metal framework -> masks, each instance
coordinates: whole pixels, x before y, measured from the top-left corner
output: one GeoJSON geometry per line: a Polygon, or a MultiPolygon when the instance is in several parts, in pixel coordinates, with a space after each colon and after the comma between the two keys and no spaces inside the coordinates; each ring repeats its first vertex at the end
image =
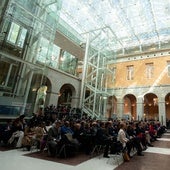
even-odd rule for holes
{"type": "Polygon", "coordinates": [[[88,33],[86,44],[86,48],[84,62],[84,67],[82,81],[82,90],[81,88],[82,93],[80,99],[81,97],[80,107],[82,107],[83,111],[93,118],[96,117],[96,118],[105,119],[106,117],[106,110],[107,100],[108,98],[111,94],[108,93],[107,86],[107,78],[109,74],[114,75],[113,70],[109,69],[107,65],[108,58],[107,57],[104,52],[108,45],[108,42],[103,43],[102,41],[98,41],[98,48],[96,49],[93,48],[93,43],[96,39],[100,39],[102,34],[107,32],[110,29],[106,27],[104,28],[98,29],[88,33]],[[90,39],[92,33],[96,35],[95,37],[91,38],[90,39]]]}

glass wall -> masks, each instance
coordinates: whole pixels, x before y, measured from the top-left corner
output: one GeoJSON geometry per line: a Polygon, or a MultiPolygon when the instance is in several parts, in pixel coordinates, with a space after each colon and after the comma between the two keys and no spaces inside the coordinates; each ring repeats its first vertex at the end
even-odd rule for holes
{"type": "Polygon", "coordinates": [[[61,69],[61,70],[71,74],[74,75],[76,74],[76,70],[78,62],[78,59],[77,58],[66,51],[62,50],[61,53],[59,63],[59,69],[61,69]]]}
{"type": "Polygon", "coordinates": [[[5,92],[9,92],[7,93],[12,94],[14,92],[14,88],[16,83],[17,75],[18,68],[18,64],[15,63],[15,62],[4,60],[3,61],[1,57],[0,64],[0,90],[5,92]]]}
{"type": "Polygon", "coordinates": [[[21,48],[23,47],[27,32],[28,31],[24,28],[13,22],[12,21],[10,28],[7,38],[7,42],[8,42],[16,46],[21,48]]]}

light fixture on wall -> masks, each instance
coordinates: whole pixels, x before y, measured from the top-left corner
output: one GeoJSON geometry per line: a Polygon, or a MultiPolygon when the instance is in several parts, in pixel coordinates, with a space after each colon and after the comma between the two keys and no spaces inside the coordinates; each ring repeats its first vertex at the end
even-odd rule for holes
{"type": "Polygon", "coordinates": [[[154,107],[156,105],[158,105],[158,98],[153,98],[154,107]]]}
{"type": "Polygon", "coordinates": [[[107,97],[105,96],[102,97],[104,98],[102,99],[107,100],[107,97]]]}
{"type": "Polygon", "coordinates": [[[57,94],[59,98],[62,94],[60,92],[57,93],[57,94]]]}
{"type": "Polygon", "coordinates": [[[32,90],[33,92],[37,91],[37,88],[33,88],[32,90]]]}

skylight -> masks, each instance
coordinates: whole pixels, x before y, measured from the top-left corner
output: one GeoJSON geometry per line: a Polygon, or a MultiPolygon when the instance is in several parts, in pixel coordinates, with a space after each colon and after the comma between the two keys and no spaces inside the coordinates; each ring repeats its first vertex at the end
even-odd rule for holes
{"type": "MultiPolygon", "coordinates": [[[[129,48],[135,46],[144,46],[152,43],[159,44],[163,43],[170,40],[170,0],[62,0],[61,3],[60,18],[65,21],[68,25],[74,29],[85,39],[85,33],[93,30],[102,28],[109,27],[106,32],[104,30],[105,38],[108,42],[108,47],[115,51],[121,48],[129,48]]],[[[56,8],[52,5],[56,5],[56,3],[51,3],[50,8],[54,10],[56,8]]],[[[101,38],[98,39],[101,41],[101,38]]]]}

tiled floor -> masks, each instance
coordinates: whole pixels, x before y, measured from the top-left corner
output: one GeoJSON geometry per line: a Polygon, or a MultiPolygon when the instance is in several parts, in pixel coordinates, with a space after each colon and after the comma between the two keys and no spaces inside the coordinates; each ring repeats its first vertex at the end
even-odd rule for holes
{"type": "Polygon", "coordinates": [[[50,161],[46,161],[39,159],[24,156],[22,155],[27,153],[27,151],[23,151],[22,149],[5,151],[0,151],[0,169],[3,170],[11,170],[9,169],[18,170],[71,170],[112,170],[116,168],[116,170],[169,170],[170,164],[170,132],[165,134],[164,133],[163,137],[154,143],[154,147],[148,147],[148,149],[144,152],[144,156],[140,157],[135,155],[130,161],[130,162],[125,163],[121,164],[122,159],[120,156],[116,157],[112,157],[108,159],[100,156],[94,158],[75,166],[72,166],[54,162],[50,161]],[[118,164],[120,164],[117,168],[118,164]]]}

